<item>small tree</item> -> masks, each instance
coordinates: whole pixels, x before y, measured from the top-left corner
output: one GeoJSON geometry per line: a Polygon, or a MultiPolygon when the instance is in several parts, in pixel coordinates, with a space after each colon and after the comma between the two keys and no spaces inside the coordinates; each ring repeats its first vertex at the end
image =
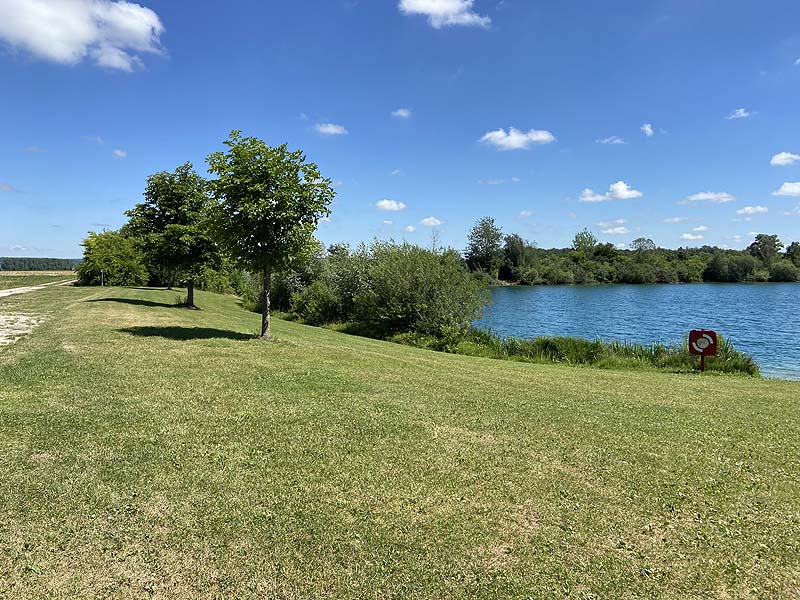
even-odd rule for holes
{"type": "Polygon", "coordinates": [[[216,265],[219,261],[219,254],[208,230],[208,219],[210,200],[207,191],[208,183],[193,170],[191,163],[187,162],[171,173],[165,171],[149,176],[144,194],[145,201],[126,213],[130,220],[126,230],[137,239],[150,266],[169,273],[170,279],[177,273],[186,278],[187,290],[187,306],[194,308],[194,283],[205,267],[216,265]]]}
{"type": "Polygon", "coordinates": [[[101,233],[90,232],[88,237],[81,244],[84,248],[84,255],[83,260],[76,269],[80,285],[98,285],[103,284],[113,286],[135,286],[147,284],[148,273],[143,263],[142,257],[131,238],[126,237],[115,231],[105,231],[101,233]]]}
{"type": "Polygon", "coordinates": [[[632,241],[630,245],[631,250],[638,252],[642,252],[651,251],[656,249],[656,245],[651,239],[643,237],[639,237],[632,241]]]}
{"type": "Polygon", "coordinates": [[[757,234],[753,243],[747,248],[751,255],[761,260],[765,266],[769,267],[780,251],[784,247],[777,235],[757,234]]]}
{"type": "Polygon", "coordinates": [[[217,179],[211,182],[213,192],[219,203],[213,225],[221,243],[239,265],[261,275],[261,289],[262,317],[261,338],[270,338],[270,291],[273,272],[291,266],[293,262],[308,256],[315,247],[314,232],[321,218],[330,214],[329,206],[335,195],[330,179],[323,179],[316,165],[307,161],[302,151],[289,151],[286,144],[274,148],[254,137],[243,137],[240,131],[233,131],[224,143],[229,149],[225,152],[217,152],[208,156],[209,172],[216,175],[217,179]]]}
{"type": "Polygon", "coordinates": [[[597,238],[589,230],[585,228],[583,230],[577,233],[574,237],[572,245],[574,250],[582,252],[587,256],[591,257],[598,242],[597,238]]]}
{"type": "Polygon", "coordinates": [[[468,246],[465,253],[465,257],[470,270],[481,270],[495,276],[502,260],[502,245],[503,235],[501,229],[495,224],[495,220],[490,217],[483,217],[477,221],[471,230],[468,237],[468,246]]]}

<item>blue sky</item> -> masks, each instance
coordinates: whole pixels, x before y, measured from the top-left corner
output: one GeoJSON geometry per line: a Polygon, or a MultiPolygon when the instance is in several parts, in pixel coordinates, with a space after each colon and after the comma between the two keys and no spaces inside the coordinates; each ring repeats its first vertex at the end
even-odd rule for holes
{"type": "Polygon", "coordinates": [[[784,241],[800,239],[800,5],[795,1],[693,1],[387,0],[280,2],[183,2],[144,0],[142,5],[104,0],[0,0],[0,255],[77,256],[86,231],[120,227],[124,211],[140,201],[146,175],[190,161],[205,174],[205,155],[220,148],[231,129],[304,150],[338,186],[331,221],[322,223],[317,235],[327,243],[392,237],[427,244],[435,228],[444,243],[463,249],[470,224],[483,215],[493,215],[507,233],[516,232],[544,247],[568,245],[576,231],[588,226],[601,240],[623,245],[644,234],[665,247],[712,244],[744,248],[755,232],[778,233],[784,241]]]}

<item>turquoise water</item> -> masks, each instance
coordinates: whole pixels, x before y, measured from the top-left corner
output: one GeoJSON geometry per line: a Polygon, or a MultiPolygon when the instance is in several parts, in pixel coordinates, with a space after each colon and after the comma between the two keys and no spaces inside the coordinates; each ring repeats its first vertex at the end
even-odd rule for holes
{"type": "Polygon", "coordinates": [[[500,335],[526,338],[546,335],[623,340],[646,343],[657,341],[666,343],[677,342],[692,329],[714,329],[729,338],[737,348],[753,356],[759,364],[765,376],[800,380],[800,283],[724,284],[571,286],[493,287],[493,302],[477,325],[500,335]]]}

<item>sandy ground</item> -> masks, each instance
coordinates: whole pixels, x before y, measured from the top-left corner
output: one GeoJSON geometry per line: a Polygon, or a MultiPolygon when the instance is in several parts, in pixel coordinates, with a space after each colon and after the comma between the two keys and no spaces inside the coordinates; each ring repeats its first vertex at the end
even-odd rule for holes
{"type": "Polygon", "coordinates": [[[12,314],[0,314],[0,346],[11,344],[15,342],[32,331],[34,327],[42,321],[41,317],[34,315],[12,314]]]}
{"type": "MultiPolygon", "coordinates": [[[[14,314],[4,314],[0,313],[0,346],[11,344],[15,342],[25,335],[31,332],[35,326],[42,322],[42,318],[36,315],[14,314]]],[[[34,286],[29,286],[0,290],[0,298],[25,293],[42,289],[52,285],[64,284],[64,282],[55,282],[34,286]]]]}

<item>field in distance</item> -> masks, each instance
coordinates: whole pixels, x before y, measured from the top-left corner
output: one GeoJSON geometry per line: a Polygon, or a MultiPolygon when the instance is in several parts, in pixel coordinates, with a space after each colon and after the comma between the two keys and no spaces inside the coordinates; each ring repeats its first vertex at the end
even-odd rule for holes
{"type": "Polygon", "coordinates": [[[276,342],[254,340],[261,318],[240,308],[235,298],[198,292],[196,312],[175,306],[183,291],[54,286],[0,300],[0,311],[37,319],[34,331],[0,350],[0,597],[6,599],[96,597],[119,598],[670,598],[797,598],[800,591],[800,383],[751,378],[600,369],[520,363],[438,353],[275,320],[276,342]]]}

